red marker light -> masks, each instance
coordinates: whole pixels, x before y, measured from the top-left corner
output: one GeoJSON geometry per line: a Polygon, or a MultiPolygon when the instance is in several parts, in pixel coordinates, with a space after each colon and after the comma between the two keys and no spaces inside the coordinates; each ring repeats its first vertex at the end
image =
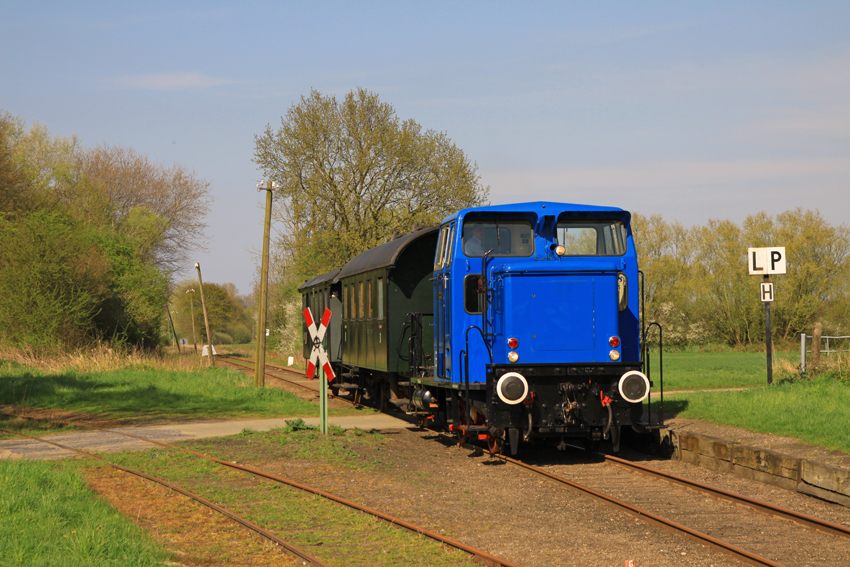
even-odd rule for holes
{"type": "Polygon", "coordinates": [[[613,336],[609,338],[609,345],[613,348],[617,348],[620,344],[620,338],[616,336],[613,336]]]}
{"type": "Polygon", "coordinates": [[[507,343],[509,348],[512,349],[516,349],[518,346],[518,340],[515,338],[509,338],[507,343]]]}

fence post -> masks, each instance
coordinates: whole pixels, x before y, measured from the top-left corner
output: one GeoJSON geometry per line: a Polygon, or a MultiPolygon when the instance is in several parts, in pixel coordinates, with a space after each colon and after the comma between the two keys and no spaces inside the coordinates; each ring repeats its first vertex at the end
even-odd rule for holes
{"type": "Polygon", "coordinates": [[[817,370],[820,365],[820,354],[822,331],[822,324],[818,322],[814,324],[812,339],[811,358],[811,365],[815,373],[817,370]]]}
{"type": "Polygon", "coordinates": [[[801,379],[805,379],[806,371],[806,356],[807,352],[806,337],[806,333],[801,333],[800,340],[800,375],[801,379]]]}

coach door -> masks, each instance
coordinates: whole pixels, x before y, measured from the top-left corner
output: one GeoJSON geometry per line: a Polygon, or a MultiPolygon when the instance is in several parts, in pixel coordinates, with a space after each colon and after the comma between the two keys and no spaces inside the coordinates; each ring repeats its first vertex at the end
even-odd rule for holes
{"type": "Polygon", "coordinates": [[[452,244],[454,239],[454,222],[442,227],[439,236],[434,268],[435,334],[435,373],[437,377],[451,378],[451,302],[450,270],[453,248],[452,244]]]}

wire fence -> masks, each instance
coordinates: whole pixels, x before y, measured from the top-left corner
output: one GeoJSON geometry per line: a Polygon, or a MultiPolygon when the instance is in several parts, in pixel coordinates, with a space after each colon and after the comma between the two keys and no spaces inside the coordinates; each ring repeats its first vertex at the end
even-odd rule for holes
{"type": "MultiPolygon", "coordinates": [[[[828,356],[833,354],[850,352],[850,336],[820,336],[819,354],[828,356]]],[[[800,340],[800,371],[801,377],[805,377],[807,365],[807,361],[811,359],[810,355],[815,345],[811,343],[815,337],[801,333],[800,340]]]]}

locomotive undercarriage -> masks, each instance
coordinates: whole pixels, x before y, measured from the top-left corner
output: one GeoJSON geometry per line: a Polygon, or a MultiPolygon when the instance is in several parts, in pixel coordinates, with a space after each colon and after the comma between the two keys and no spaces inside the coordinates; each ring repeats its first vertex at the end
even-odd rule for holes
{"type": "Polygon", "coordinates": [[[492,453],[500,451],[503,446],[516,454],[519,443],[548,439],[559,441],[558,447],[564,449],[568,439],[580,440],[589,448],[594,448],[604,439],[611,439],[614,451],[619,451],[619,435],[621,426],[639,426],[643,412],[642,403],[624,400],[621,387],[624,375],[639,372],[639,365],[620,364],[616,365],[536,365],[532,366],[496,365],[488,366],[486,384],[470,383],[468,393],[464,384],[442,384],[428,380],[414,386],[413,399],[416,409],[431,411],[435,425],[442,425],[457,433],[461,440],[473,437],[487,440],[492,453]],[[517,375],[521,376],[516,385],[506,384],[505,380],[517,375]]]}
{"type": "MultiPolygon", "coordinates": [[[[621,394],[619,385],[622,376],[630,371],[638,371],[639,367],[634,365],[602,366],[572,365],[539,365],[530,367],[500,366],[488,366],[487,395],[487,423],[500,431],[519,430],[524,441],[546,438],[561,439],[560,447],[564,448],[565,438],[581,438],[591,447],[603,439],[611,439],[615,453],[619,448],[619,427],[638,425],[643,411],[642,404],[626,401],[621,394]],[[523,375],[527,383],[527,394],[519,402],[499,395],[497,390],[500,378],[511,373],[523,375]]],[[[515,453],[516,447],[511,442],[511,450],[515,453]]]]}
{"type": "Polygon", "coordinates": [[[504,448],[515,454],[520,442],[551,439],[559,442],[558,447],[564,450],[567,440],[578,440],[593,449],[604,439],[610,439],[615,452],[619,450],[619,435],[621,426],[641,426],[644,405],[627,401],[621,393],[620,383],[624,374],[641,369],[639,365],[620,364],[616,365],[488,365],[486,383],[459,384],[419,378],[410,380],[402,375],[371,372],[352,367],[343,375],[353,388],[355,401],[384,410],[393,405],[415,417],[420,425],[431,425],[455,432],[461,441],[473,438],[487,441],[492,452],[499,452],[504,448]],[[500,378],[515,374],[521,375],[528,388],[513,399],[507,389],[499,396],[500,378]]]}

